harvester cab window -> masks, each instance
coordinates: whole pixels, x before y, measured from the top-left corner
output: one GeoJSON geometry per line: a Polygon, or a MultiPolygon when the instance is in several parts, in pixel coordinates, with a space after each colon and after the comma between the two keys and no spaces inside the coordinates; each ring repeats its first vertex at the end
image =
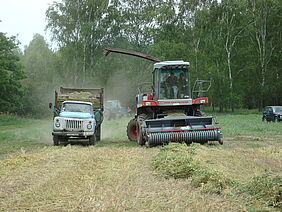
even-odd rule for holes
{"type": "Polygon", "coordinates": [[[174,70],[168,69],[161,69],[160,72],[160,89],[159,87],[160,93],[160,99],[180,99],[189,98],[188,77],[188,75],[187,70],[183,69],[172,69],[174,70]]]}

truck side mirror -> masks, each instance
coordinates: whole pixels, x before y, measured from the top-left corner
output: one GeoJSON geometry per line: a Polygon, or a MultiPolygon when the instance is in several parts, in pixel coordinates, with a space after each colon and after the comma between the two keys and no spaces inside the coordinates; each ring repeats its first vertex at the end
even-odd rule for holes
{"type": "Polygon", "coordinates": [[[52,109],[52,105],[53,107],[52,103],[49,103],[49,108],[52,109]]]}

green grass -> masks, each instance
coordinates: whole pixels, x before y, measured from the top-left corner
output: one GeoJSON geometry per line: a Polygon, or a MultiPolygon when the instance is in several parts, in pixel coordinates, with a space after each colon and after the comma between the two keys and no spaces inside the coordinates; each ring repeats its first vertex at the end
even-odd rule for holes
{"type": "Polygon", "coordinates": [[[23,126],[31,121],[32,120],[27,119],[11,114],[0,114],[0,126],[7,126],[12,125],[23,126]]]}
{"type": "Polygon", "coordinates": [[[165,177],[184,178],[190,177],[200,168],[198,162],[194,160],[195,151],[196,149],[196,145],[188,146],[184,144],[171,143],[170,145],[163,146],[160,150],[159,154],[154,159],[153,165],[156,170],[163,176],[165,177]]]}
{"type": "Polygon", "coordinates": [[[215,114],[217,119],[218,119],[223,132],[225,137],[242,136],[253,136],[257,137],[262,136],[262,137],[273,136],[282,136],[282,122],[280,123],[275,123],[271,122],[267,123],[261,121],[261,115],[257,114],[235,115],[228,114],[226,115],[219,114],[215,114]]]}
{"type": "Polygon", "coordinates": [[[280,175],[273,173],[265,173],[265,174],[253,178],[250,182],[246,184],[241,186],[241,190],[249,194],[256,199],[264,201],[268,206],[270,206],[282,209],[282,175],[280,175]]]}
{"type": "Polygon", "coordinates": [[[15,152],[24,147],[28,148],[41,147],[49,143],[51,136],[50,138],[51,129],[46,131],[46,126],[47,124],[45,120],[27,119],[12,115],[7,115],[1,114],[0,117],[0,156],[4,154],[9,154],[7,153],[15,152]]]}

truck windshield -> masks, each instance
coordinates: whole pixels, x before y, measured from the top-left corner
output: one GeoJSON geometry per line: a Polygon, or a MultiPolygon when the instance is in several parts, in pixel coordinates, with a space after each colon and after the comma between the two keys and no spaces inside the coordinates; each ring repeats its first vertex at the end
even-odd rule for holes
{"type": "Polygon", "coordinates": [[[92,113],[92,109],[91,105],[87,104],[75,103],[66,103],[62,105],[62,111],[67,112],[79,112],[92,113]]]}
{"type": "Polygon", "coordinates": [[[189,98],[189,86],[188,70],[186,69],[161,69],[160,74],[160,98],[163,99],[182,99],[189,98]]]}

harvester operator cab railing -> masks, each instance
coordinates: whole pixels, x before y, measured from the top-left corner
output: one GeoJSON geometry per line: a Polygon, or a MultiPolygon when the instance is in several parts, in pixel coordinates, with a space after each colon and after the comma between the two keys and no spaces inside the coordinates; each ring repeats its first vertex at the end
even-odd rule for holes
{"type": "Polygon", "coordinates": [[[189,64],[188,62],[178,61],[174,61],[172,62],[166,62],[156,63],[155,65],[153,77],[154,86],[154,98],[155,100],[162,99],[186,99],[191,98],[189,83],[189,74],[188,70],[189,64]]]}
{"type": "Polygon", "coordinates": [[[137,105],[141,105],[143,100],[152,100],[153,98],[154,93],[155,95],[155,91],[154,87],[151,82],[142,82],[144,83],[139,83],[137,87],[138,94],[136,96],[136,103],[137,105]]]}
{"type": "Polygon", "coordinates": [[[208,80],[201,80],[197,79],[194,84],[192,92],[192,97],[195,98],[200,98],[204,96],[204,94],[208,92],[211,86],[211,74],[209,71],[209,76],[208,80]]]}

